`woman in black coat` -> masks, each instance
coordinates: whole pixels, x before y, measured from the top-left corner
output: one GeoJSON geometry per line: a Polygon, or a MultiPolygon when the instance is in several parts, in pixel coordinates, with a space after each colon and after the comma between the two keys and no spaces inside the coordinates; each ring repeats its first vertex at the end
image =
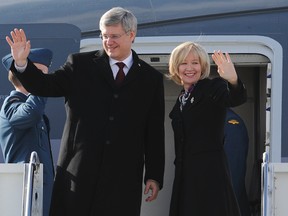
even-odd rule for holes
{"type": "Polygon", "coordinates": [[[169,77],[178,84],[184,87],[170,115],[174,132],[176,157],[175,162],[175,176],[171,201],[170,212],[170,216],[189,216],[193,215],[206,216],[236,216],[240,215],[239,209],[232,186],[225,153],[223,148],[224,126],[226,111],[226,107],[233,107],[244,103],[247,98],[247,94],[243,84],[238,77],[233,64],[228,53],[225,55],[220,51],[214,53],[212,57],[218,67],[219,78],[209,79],[210,68],[209,57],[205,50],[198,44],[190,42],[185,42],[174,49],[171,55],[169,65],[169,77]]]}

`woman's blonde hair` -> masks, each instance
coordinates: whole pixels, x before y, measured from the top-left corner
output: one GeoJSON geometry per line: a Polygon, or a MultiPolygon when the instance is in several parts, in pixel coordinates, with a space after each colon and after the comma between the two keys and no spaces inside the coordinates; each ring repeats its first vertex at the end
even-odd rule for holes
{"type": "Polygon", "coordinates": [[[210,60],[208,54],[202,46],[196,43],[187,41],[181,44],[176,47],[172,52],[170,56],[169,63],[169,75],[168,73],[167,77],[172,80],[177,84],[182,86],[182,81],[179,75],[179,65],[183,63],[188,54],[192,52],[193,54],[194,55],[199,57],[199,59],[201,67],[201,74],[200,79],[203,79],[209,77],[210,73],[210,60]]]}

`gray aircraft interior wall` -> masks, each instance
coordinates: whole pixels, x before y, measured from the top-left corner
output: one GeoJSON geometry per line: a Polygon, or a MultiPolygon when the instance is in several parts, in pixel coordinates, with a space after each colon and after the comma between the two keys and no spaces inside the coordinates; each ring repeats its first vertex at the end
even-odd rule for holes
{"type": "Polygon", "coordinates": [[[155,201],[151,202],[144,202],[147,197],[146,195],[143,196],[142,201],[141,216],[165,216],[169,215],[169,208],[172,191],[172,188],[174,176],[174,160],[175,156],[174,149],[174,136],[173,131],[171,125],[171,120],[169,117],[169,113],[172,109],[174,105],[178,95],[182,87],[176,85],[173,81],[165,80],[164,79],[165,99],[165,108],[166,112],[165,113],[165,168],[163,189],[159,192],[158,197],[155,201]]]}
{"type": "MultiPolygon", "coordinates": [[[[79,52],[80,48],[80,44],[81,32],[79,28],[70,24],[56,24],[49,23],[45,24],[0,24],[1,33],[0,34],[0,56],[1,58],[10,52],[10,48],[5,39],[6,36],[10,36],[10,32],[15,28],[23,28],[28,38],[31,42],[31,48],[43,47],[48,48],[53,52],[52,66],[48,69],[51,71],[55,70],[65,62],[69,53],[79,52]]],[[[56,166],[58,155],[59,147],[66,115],[64,107],[64,97],[58,98],[48,98],[46,109],[46,113],[50,121],[51,130],[50,135],[53,154],[54,164],[56,166]]],[[[1,62],[0,69],[0,107],[5,99],[14,88],[8,80],[7,77],[7,72],[1,62]]],[[[0,151],[0,162],[2,162],[3,158],[1,150],[0,151]]]]}

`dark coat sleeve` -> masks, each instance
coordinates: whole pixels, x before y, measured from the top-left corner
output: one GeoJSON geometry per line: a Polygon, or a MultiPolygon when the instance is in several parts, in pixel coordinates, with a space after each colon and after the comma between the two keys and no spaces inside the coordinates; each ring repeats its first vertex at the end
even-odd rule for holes
{"type": "Polygon", "coordinates": [[[244,85],[239,77],[238,76],[238,81],[237,85],[232,85],[221,77],[217,77],[219,78],[215,78],[209,82],[204,82],[204,85],[209,85],[209,87],[204,90],[208,93],[210,98],[220,105],[224,106],[225,107],[233,107],[238,106],[246,102],[247,100],[247,91],[244,85]]]}
{"type": "Polygon", "coordinates": [[[60,97],[69,95],[73,89],[72,85],[73,71],[73,55],[69,55],[65,64],[60,68],[53,73],[45,74],[40,70],[28,59],[27,68],[22,72],[18,72],[14,65],[14,60],[11,66],[11,70],[16,77],[20,80],[22,85],[24,86],[27,91],[34,95],[46,97],[60,97]]]}

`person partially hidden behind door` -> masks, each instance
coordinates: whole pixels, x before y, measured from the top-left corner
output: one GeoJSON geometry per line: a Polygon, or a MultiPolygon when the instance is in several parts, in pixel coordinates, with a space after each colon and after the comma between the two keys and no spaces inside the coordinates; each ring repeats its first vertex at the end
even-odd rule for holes
{"type": "Polygon", "coordinates": [[[245,183],[246,169],[246,163],[248,151],[249,139],[247,129],[245,124],[242,118],[235,112],[228,107],[226,116],[224,132],[224,149],[227,156],[230,173],[232,179],[232,183],[236,196],[242,216],[251,216],[251,214],[248,200],[247,195],[245,183]]]}
{"type": "MultiPolygon", "coordinates": [[[[54,177],[54,170],[50,144],[49,131],[50,127],[48,118],[44,112],[47,98],[32,95],[25,89],[17,78],[13,74],[10,69],[13,59],[10,53],[2,58],[2,62],[5,68],[8,72],[8,78],[14,87],[16,89],[11,91],[9,96],[5,99],[0,112],[0,145],[2,150],[5,163],[29,163],[31,152],[36,151],[40,161],[43,165],[43,216],[48,216],[50,207],[54,177]]],[[[29,57],[34,63],[36,67],[44,73],[48,73],[48,67],[50,66],[53,54],[49,49],[43,48],[30,49],[29,57]]]]}

